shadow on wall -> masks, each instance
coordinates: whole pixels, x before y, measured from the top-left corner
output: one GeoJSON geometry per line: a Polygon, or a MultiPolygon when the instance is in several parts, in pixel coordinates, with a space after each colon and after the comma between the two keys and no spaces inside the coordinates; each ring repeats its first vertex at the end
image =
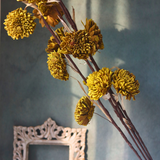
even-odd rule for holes
{"type": "MultiPolygon", "coordinates": [[[[160,83],[159,85],[160,76],[159,71],[160,65],[159,61],[160,57],[160,33],[159,29],[160,23],[160,2],[147,0],[144,3],[137,0],[114,0],[81,0],[73,3],[84,2],[86,6],[85,14],[88,19],[91,18],[96,21],[102,32],[105,49],[101,51],[94,56],[100,68],[117,66],[125,69],[135,74],[140,83],[140,94],[136,96],[136,101],[127,102],[126,110],[130,112],[130,116],[152,155],[153,159],[157,160],[160,156],[159,152],[160,148],[159,144],[160,140],[160,127],[159,114],[160,110],[158,102],[159,98],[159,94],[160,83]]],[[[46,66],[47,57],[44,50],[51,33],[42,30],[41,26],[37,25],[35,32],[31,37],[18,41],[14,41],[6,35],[6,31],[2,27],[2,52],[0,60],[1,65],[0,69],[1,73],[0,80],[1,82],[0,87],[2,91],[0,105],[1,113],[1,135],[0,154],[3,160],[12,159],[13,125],[35,126],[44,122],[49,117],[53,118],[59,124],[66,126],[70,126],[73,121],[72,107],[73,94],[70,89],[72,86],[70,82],[62,82],[52,78],[46,66]],[[41,39],[38,37],[41,33],[41,39]]],[[[109,123],[94,115],[92,121],[96,119],[94,126],[91,126],[88,132],[88,143],[86,159],[97,160],[101,159],[104,160],[112,159],[117,160],[135,160],[135,155],[124,141],[119,134],[109,123]],[[111,134],[114,137],[111,139],[111,134]]],[[[9,5],[2,3],[2,22],[8,12],[19,7],[20,3],[13,3],[9,5]]],[[[115,114],[107,101],[104,103],[111,114],[115,114]]],[[[77,21],[83,20],[85,23],[85,19],[77,19],[77,21]]],[[[96,112],[101,113],[97,108],[96,112]]],[[[91,71],[87,70],[88,74],[91,71]]]]}
{"type": "MultiPolygon", "coordinates": [[[[72,96],[70,89],[71,85],[69,81],[65,82],[55,79],[50,75],[47,64],[47,54],[44,49],[47,47],[47,43],[51,35],[46,28],[42,28],[40,24],[37,24],[36,28],[33,34],[28,38],[21,39],[15,40],[8,36],[6,30],[4,30],[3,22],[7,14],[12,11],[20,7],[24,8],[26,6],[20,2],[2,3],[2,18],[1,16],[2,23],[1,30],[2,36],[1,47],[0,70],[1,73],[0,78],[0,88],[1,92],[0,97],[0,124],[1,128],[0,137],[1,141],[0,146],[0,156],[2,160],[12,159],[13,147],[13,125],[30,126],[36,126],[41,124],[50,117],[57,122],[57,123],[67,127],[67,126],[71,126],[72,122],[72,96]]],[[[36,158],[33,154],[33,159],[37,159],[36,158]]]]}
{"type": "MultiPolygon", "coordinates": [[[[138,79],[140,83],[140,94],[136,96],[136,101],[128,102],[129,106],[126,106],[127,111],[129,112],[130,116],[147,146],[149,150],[153,156],[153,159],[158,159],[160,156],[158,152],[160,149],[159,143],[160,139],[158,136],[160,134],[160,130],[158,126],[160,125],[160,121],[157,122],[158,117],[159,106],[158,101],[159,97],[158,92],[159,94],[160,83],[159,85],[160,75],[158,70],[160,67],[160,62],[159,64],[160,56],[160,33],[159,29],[160,23],[160,9],[160,2],[152,1],[152,2],[148,0],[144,2],[134,1],[129,0],[123,1],[117,1],[101,0],[98,6],[100,11],[97,15],[93,15],[90,10],[90,5],[95,2],[87,1],[87,15],[94,20],[94,16],[97,20],[99,17],[99,24],[97,23],[101,29],[103,37],[105,48],[101,53],[96,53],[95,58],[101,68],[104,67],[108,67],[110,68],[114,66],[128,70],[136,75],[136,79],[138,79]]],[[[119,134],[117,130],[111,129],[110,124],[108,124],[99,118],[98,117],[96,121],[98,130],[99,126],[103,126],[99,132],[97,130],[96,143],[96,154],[95,159],[127,159],[131,160],[131,157],[135,158],[134,154],[127,144],[124,144],[124,148],[113,139],[113,141],[110,141],[110,137],[113,131],[119,134]],[[116,154],[121,151],[121,154],[116,154]],[[116,148],[115,150],[111,146],[116,148]],[[113,144],[107,143],[112,142],[113,144]]],[[[111,105],[107,104],[107,108],[112,114],[112,109],[110,110],[110,106],[111,105]]]]}

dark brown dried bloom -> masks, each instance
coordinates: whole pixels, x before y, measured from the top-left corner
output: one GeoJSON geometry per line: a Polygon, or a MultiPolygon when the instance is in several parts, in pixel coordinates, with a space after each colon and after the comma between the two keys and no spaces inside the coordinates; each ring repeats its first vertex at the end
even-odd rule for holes
{"type": "MultiPolygon", "coordinates": [[[[49,3],[39,2],[38,5],[38,7],[44,17],[44,18],[49,25],[53,27],[55,27],[55,25],[57,25],[60,21],[58,17],[58,13],[57,10],[58,10],[62,17],[63,13],[64,14],[59,4],[55,2],[51,3],[47,4],[49,3]]],[[[43,28],[45,25],[38,10],[34,9],[33,12],[35,17],[39,19],[39,22],[43,28]]]]}
{"type": "Polygon", "coordinates": [[[65,37],[62,37],[62,43],[60,44],[62,51],[63,54],[72,54],[75,58],[82,59],[86,60],[88,58],[89,54],[93,55],[95,52],[96,51],[94,47],[94,43],[88,33],[84,30],[78,30],[80,31],[69,33],[65,33],[65,37]]]}
{"type": "Polygon", "coordinates": [[[88,32],[91,37],[91,40],[94,42],[95,46],[94,45],[95,49],[96,50],[105,48],[104,47],[104,45],[102,39],[102,35],[100,30],[96,23],[91,19],[86,19],[86,25],[83,26],[85,26],[85,30],[88,32]]]}
{"type": "MultiPolygon", "coordinates": [[[[52,35],[48,41],[48,43],[47,47],[45,51],[48,53],[55,51],[57,51],[60,46],[56,41],[54,37],[52,35]]],[[[60,41],[64,35],[63,28],[62,26],[61,28],[59,28],[55,31],[57,34],[58,38],[59,36],[60,41]]]]}

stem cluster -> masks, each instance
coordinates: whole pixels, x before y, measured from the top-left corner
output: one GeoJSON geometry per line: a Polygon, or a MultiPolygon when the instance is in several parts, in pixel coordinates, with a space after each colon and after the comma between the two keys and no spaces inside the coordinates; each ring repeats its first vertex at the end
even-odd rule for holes
{"type": "MultiPolygon", "coordinates": [[[[114,94],[112,90],[110,89],[108,92],[110,95],[109,101],[114,110],[114,111],[121,122],[125,128],[135,144],[143,157],[146,160],[152,160],[152,158],[147,148],[144,143],[135,127],[130,119],[127,114],[126,110],[123,109],[119,101],[116,101],[113,95],[114,94]]],[[[109,118],[111,123],[112,123],[119,132],[129,146],[134,152],[140,160],[142,160],[141,156],[139,154],[127,138],[123,132],[120,128],[116,123],[106,108],[105,108],[100,99],[97,101],[102,108],[104,114],[108,116],[106,117],[109,118]]],[[[61,0],[59,0],[59,4],[61,7],[66,17],[66,18],[74,30],[77,31],[77,27],[75,23],[71,17],[67,9],[61,0]]],[[[87,65],[88,65],[92,72],[100,70],[99,69],[99,68],[93,57],[90,55],[89,59],[90,57],[91,62],[94,66],[94,69],[88,60],[86,60],[87,65]]],[[[86,82],[86,79],[81,72],[77,66],[71,58],[70,55],[66,55],[66,56],[70,62],[74,67],[85,82],[86,82]]],[[[46,26],[46,27],[51,33],[54,37],[58,44],[60,44],[61,43],[53,31],[42,16],[42,18],[46,26]]]]}

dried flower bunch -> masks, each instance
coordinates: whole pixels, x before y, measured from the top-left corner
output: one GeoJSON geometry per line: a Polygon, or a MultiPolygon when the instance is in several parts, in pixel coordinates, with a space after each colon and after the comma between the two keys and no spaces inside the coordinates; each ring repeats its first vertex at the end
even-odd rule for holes
{"type": "Polygon", "coordinates": [[[69,80],[69,74],[67,71],[67,64],[82,77],[84,83],[88,88],[88,95],[85,91],[83,87],[79,81],[80,86],[86,95],[81,97],[77,104],[74,115],[76,122],[80,125],[88,125],[93,115],[95,106],[92,104],[95,104],[104,114],[110,123],[113,124],[129,146],[140,160],[142,155],[145,160],[152,160],[151,156],[134,125],[133,124],[124,108],[121,104],[118,98],[119,94],[129,100],[132,98],[135,100],[135,95],[139,94],[139,82],[135,78],[133,74],[126,70],[117,68],[114,72],[113,70],[105,67],[100,69],[97,64],[93,57],[99,49],[103,49],[104,47],[101,31],[96,23],[91,19],[86,19],[86,25],[82,22],[84,29],[79,31],[74,20],[74,13],[72,18],[69,12],[61,0],[18,0],[26,5],[25,9],[19,8],[9,13],[6,18],[4,24],[8,34],[10,36],[14,39],[17,39],[27,37],[33,33],[36,25],[35,19],[37,18],[42,27],[46,27],[51,34],[46,50],[48,54],[48,60],[47,62],[49,71],[54,78],[59,79],[65,81],[69,80]],[[105,98],[109,101],[115,112],[115,113],[130,135],[133,133],[131,137],[137,148],[141,152],[141,157],[121,129],[117,124],[101,101],[100,99],[101,97],[105,98]],[[93,72],[87,76],[83,75],[80,70],[74,62],[71,57],[77,58],[85,61],[91,70],[93,72]],[[60,21],[63,26],[54,31],[51,27],[55,27],[60,21]],[[33,15],[27,12],[27,7],[33,7],[33,15]],[[69,27],[63,18],[64,14],[66,18],[71,27],[69,27]],[[118,94],[116,96],[112,90],[112,85],[118,94]]]}

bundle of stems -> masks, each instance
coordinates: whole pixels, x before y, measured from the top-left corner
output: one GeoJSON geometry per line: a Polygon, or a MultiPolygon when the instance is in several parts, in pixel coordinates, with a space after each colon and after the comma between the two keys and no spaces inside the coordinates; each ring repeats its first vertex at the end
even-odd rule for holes
{"type": "MultiPolygon", "coordinates": [[[[152,160],[152,158],[147,148],[139,134],[129,117],[126,111],[119,101],[115,98],[114,93],[112,90],[111,88],[107,93],[106,92],[108,98],[107,98],[113,108],[115,113],[127,131],[137,148],[141,154],[141,156],[133,146],[121,129],[116,123],[106,108],[102,103],[100,99],[98,99],[98,101],[100,108],[105,115],[108,119],[110,123],[114,125],[114,126],[119,132],[123,138],[129,146],[134,152],[139,159],[140,160],[142,160],[142,156],[145,160],[152,160]]],[[[62,1],[63,0],[50,0],[50,2],[58,2],[60,6],[63,11],[68,22],[71,26],[75,32],[78,31],[77,27],[73,17],[73,20],[69,12],[62,1]]],[[[92,55],[89,56],[90,60],[91,61],[87,60],[89,59],[85,60],[92,72],[97,71],[101,70],[100,69],[97,64],[92,55]],[[92,67],[91,63],[93,64],[94,68],[92,67]]],[[[83,80],[84,81],[86,82],[86,79],[80,70],[71,58],[70,55],[66,54],[66,57],[83,80]]],[[[48,24],[45,20],[42,14],[41,13],[41,18],[42,18],[46,27],[51,33],[55,39],[58,44],[62,43],[55,33],[48,24]]],[[[69,28],[67,24],[63,18],[62,17],[60,13],[57,14],[59,14],[59,18],[66,29],[69,30],[69,28]]],[[[58,8],[57,10],[56,7],[54,8],[58,13],[58,8]]]]}

